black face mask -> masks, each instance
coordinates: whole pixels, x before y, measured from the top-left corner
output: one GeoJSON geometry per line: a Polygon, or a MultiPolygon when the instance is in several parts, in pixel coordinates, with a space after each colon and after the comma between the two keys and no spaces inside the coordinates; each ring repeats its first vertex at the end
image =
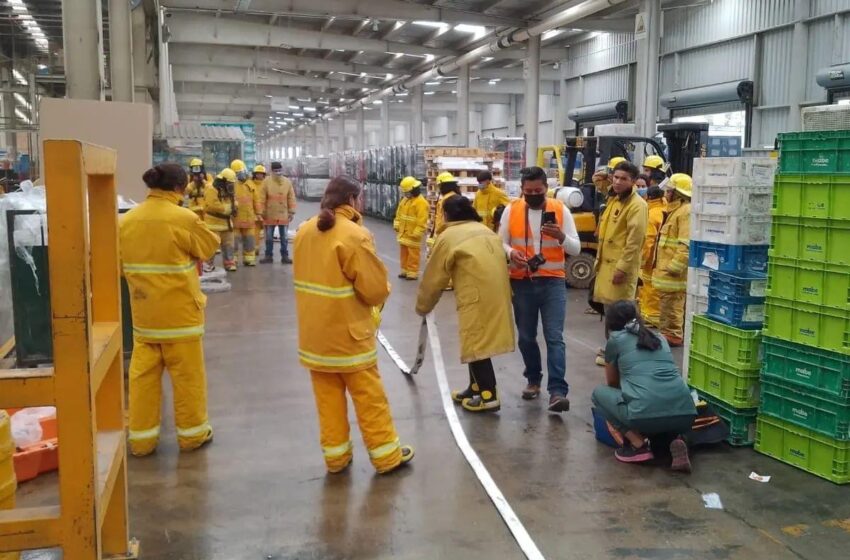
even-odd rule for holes
{"type": "Polygon", "coordinates": [[[420,196],[421,192],[421,187],[416,187],[410,190],[410,197],[413,198],[420,196]]]}
{"type": "Polygon", "coordinates": [[[524,194],[523,196],[530,208],[535,209],[542,208],[545,204],[546,194],[524,194]]]}

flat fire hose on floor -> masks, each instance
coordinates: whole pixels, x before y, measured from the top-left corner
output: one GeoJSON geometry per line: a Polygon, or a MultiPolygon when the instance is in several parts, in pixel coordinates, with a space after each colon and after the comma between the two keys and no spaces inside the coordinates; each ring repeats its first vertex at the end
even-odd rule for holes
{"type": "Polygon", "coordinates": [[[393,349],[388,340],[380,330],[377,332],[377,338],[389,356],[395,363],[402,373],[406,375],[415,375],[421,367],[424,361],[428,332],[426,319],[423,318],[419,334],[417,350],[417,354],[412,368],[408,367],[407,365],[397,352],[393,349]]]}
{"type": "Polygon", "coordinates": [[[409,369],[405,363],[392,347],[382,333],[378,332],[378,338],[384,348],[402,372],[408,375],[415,374],[420,368],[424,360],[426,342],[430,340],[432,355],[443,407],[455,442],[493,503],[526,558],[530,560],[546,560],[500,490],[481,460],[469,442],[457,416],[456,408],[452,400],[442,355],[441,346],[433,316],[429,314],[423,321],[420,330],[416,360],[413,368],[409,369]]]}

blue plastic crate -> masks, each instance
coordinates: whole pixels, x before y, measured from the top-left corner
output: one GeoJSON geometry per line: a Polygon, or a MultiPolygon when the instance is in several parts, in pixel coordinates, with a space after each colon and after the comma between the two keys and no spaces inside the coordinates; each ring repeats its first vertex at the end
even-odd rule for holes
{"type": "Polygon", "coordinates": [[[690,244],[689,259],[689,267],[700,268],[725,272],[747,272],[766,273],[769,245],[754,245],[750,246],[734,245],[728,245],[716,243],[692,240],[690,244]]]}
{"type": "Polygon", "coordinates": [[[714,320],[742,329],[761,329],[764,323],[765,297],[759,297],[739,295],[734,295],[721,291],[716,287],[709,286],[709,299],[707,315],[714,320]]]}
{"type": "Polygon", "coordinates": [[[716,271],[709,271],[709,289],[714,288],[717,292],[733,296],[748,298],[762,298],[766,297],[767,277],[765,274],[754,272],[738,272],[732,273],[716,271]]]}

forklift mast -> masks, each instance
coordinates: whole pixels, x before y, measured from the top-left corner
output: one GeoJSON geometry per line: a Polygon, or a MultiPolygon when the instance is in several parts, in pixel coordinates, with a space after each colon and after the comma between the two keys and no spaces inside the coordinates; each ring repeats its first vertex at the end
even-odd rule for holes
{"type": "Polygon", "coordinates": [[[707,157],[709,136],[708,131],[710,126],[706,123],[673,123],[658,125],[658,131],[663,134],[667,147],[667,158],[673,173],[685,173],[693,177],[693,159],[707,157]]]}

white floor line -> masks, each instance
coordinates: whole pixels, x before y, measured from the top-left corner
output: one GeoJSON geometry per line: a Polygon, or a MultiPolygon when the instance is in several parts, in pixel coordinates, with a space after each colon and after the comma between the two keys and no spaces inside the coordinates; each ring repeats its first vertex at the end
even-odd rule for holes
{"type": "Polygon", "coordinates": [[[440,343],[435,324],[433,314],[428,314],[427,319],[429,339],[434,360],[434,367],[437,378],[444,410],[457,445],[487,493],[524,554],[530,560],[544,560],[544,557],[496,484],[481,460],[470,444],[461,425],[452,400],[448,384],[440,343]]]}

